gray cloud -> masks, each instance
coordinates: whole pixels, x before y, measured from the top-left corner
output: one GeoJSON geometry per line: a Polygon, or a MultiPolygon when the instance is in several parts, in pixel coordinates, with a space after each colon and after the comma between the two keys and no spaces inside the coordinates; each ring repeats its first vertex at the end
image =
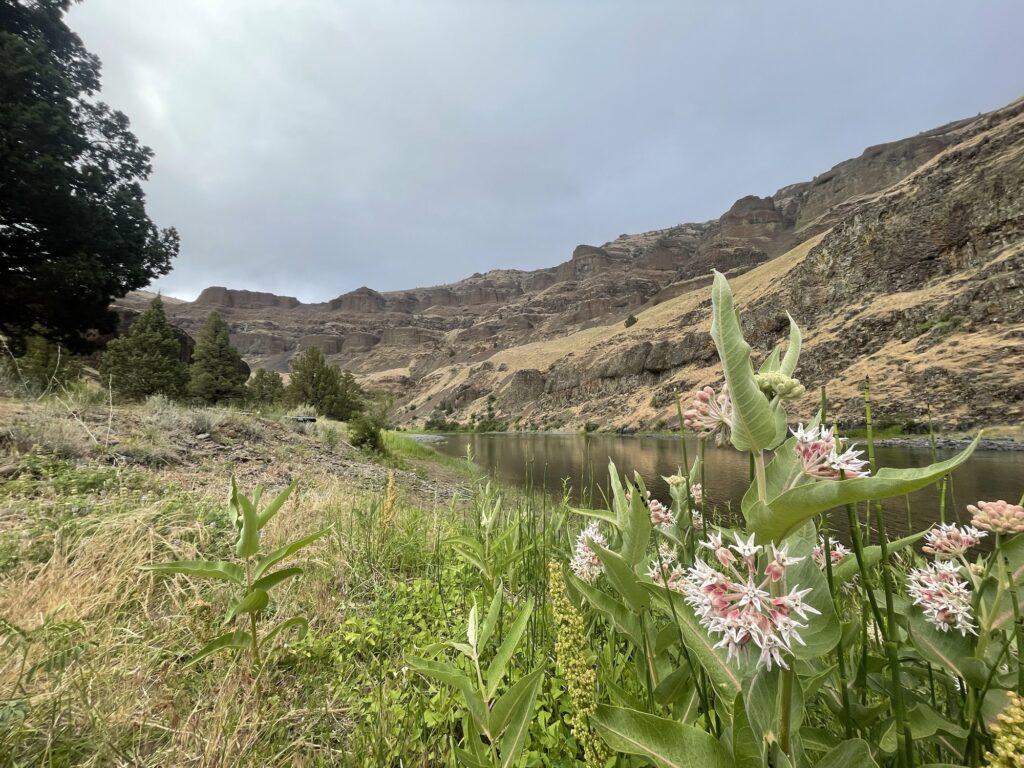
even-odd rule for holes
{"type": "Polygon", "coordinates": [[[87,0],[72,11],[71,24],[104,63],[104,99],[129,115],[138,136],[155,150],[155,172],[147,188],[153,218],[182,232],[182,250],[174,271],[156,285],[169,294],[191,298],[206,285],[219,284],[323,300],[365,284],[383,290],[442,283],[493,268],[550,266],[567,258],[575,244],[719,216],[736,198],[809,178],[865,148],[1002,105],[1022,94],[1024,6],[1014,0],[969,4],[948,0],[837,4],[810,0],[710,2],[387,0],[87,0]]]}

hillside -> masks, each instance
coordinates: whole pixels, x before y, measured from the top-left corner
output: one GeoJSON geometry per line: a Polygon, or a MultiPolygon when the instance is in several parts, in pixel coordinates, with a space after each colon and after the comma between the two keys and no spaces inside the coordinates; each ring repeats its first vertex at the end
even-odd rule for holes
{"type": "Polygon", "coordinates": [[[920,423],[928,409],[941,426],[1012,422],[1024,415],[1024,268],[1024,99],[1005,108],[871,149],[810,181],[785,187],[769,197],[744,196],[717,220],[618,238],[601,246],[579,245],[568,262],[538,271],[497,270],[444,286],[383,293],[364,287],[322,304],[302,304],[294,298],[220,288],[207,288],[197,300],[166,307],[174,322],[192,332],[213,308],[227,316],[236,343],[251,365],[286,370],[289,357],[307,346],[318,346],[334,361],[399,394],[400,420],[422,421],[438,404],[451,404],[458,419],[483,410],[488,394],[497,397],[497,409],[523,426],[651,427],[674,419],[674,397],[717,379],[716,357],[708,335],[708,286],[711,268],[727,272],[735,283],[750,338],[764,352],[784,333],[787,308],[805,329],[806,347],[802,377],[812,392],[825,383],[846,421],[858,421],[860,388],[865,374],[874,378],[881,418],[903,425],[920,423]],[[627,330],[621,321],[632,312],[640,321],[627,330]]]}

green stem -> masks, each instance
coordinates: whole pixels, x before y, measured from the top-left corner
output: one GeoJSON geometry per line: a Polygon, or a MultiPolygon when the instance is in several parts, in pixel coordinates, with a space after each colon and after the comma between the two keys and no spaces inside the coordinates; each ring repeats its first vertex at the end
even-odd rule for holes
{"type": "Polygon", "coordinates": [[[779,745],[783,752],[792,758],[791,751],[791,724],[793,684],[794,673],[791,667],[781,670],[780,711],[780,724],[779,745]]]}
{"type": "MultiPolygon", "coordinates": [[[[845,662],[845,654],[841,632],[836,647],[838,674],[839,678],[841,699],[845,717],[845,730],[847,739],[853,738],[853,717],[849,697],[849,691],[847,685],[845,662]]],[[[823,527],[823,548],[826,576],[830,594],[834,598],[835,592],[833,570],[831,554],[831,544],[829,527],[826,523],[823,527]]]]}
{"type": "MultiPolygon", "coordinates": [[[[908,726],[898,656],[896,623],[893,596],[894,590],[888,554],[888,544],[884,511],[878,503],[876,511],[876,518],[878,526],[882,573],[886,607],[886,625],[885,644],[893,685],[893,704],[898,726],[903,736],[904,756],[907,768],[914,766],[914,746],[911,732],[908,726]]],[[[876,471],[874,453],[869,379],[865,377],[864,394],[867,447],[870,466],[873,476],[876,471]]]]}

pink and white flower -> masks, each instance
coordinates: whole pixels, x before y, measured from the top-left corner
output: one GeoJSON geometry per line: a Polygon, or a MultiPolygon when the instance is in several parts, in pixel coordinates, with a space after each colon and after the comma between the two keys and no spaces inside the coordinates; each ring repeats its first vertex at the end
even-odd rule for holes
{"type": "Polygon", "coordinates": [[[724,383],[721,393],[716,394],[713,388],[706,386],[696,394],[692,405],[684,414],[684,426],[698,433],[699,440],[714,436],[717,446],[724,446],[730,437],[732,427],[733,407],[728,390],[728,385],[724,383]]]}
{"type": "Polygon", "coordinates": [[[604,570],[604,566],[600,559],[590,545],[592,542],[603,548],[607,546],[607,539],[600,531],[598,522],[595,521],[580,533],[577,539],[574,554],[570,562],[570,568],[577,577],[588,584],[594,583],[604,570]]]}
{"type": "Polygon", "coordinates": [[[805,430],[801,422],[796,430],[790,430],[796,439],[794,450],[801,462],[803,472],[818,479],[829,479],[852,478],[865,476],[870,473],[866,468],[868,462],[859,458],[864,452],[848,448],[840,452],[843,448],[841,441],[834,436],[834,429],[826,427],[815,427],[805,430]]]}
{"type": "Polygon", "coordinates": [[[692,606],[699,621],[712,634],[720,637],[715,647],[725,649],[729,659],[746,657],[752,646],[759,649],[757,665],[771,670],[775,666],[788,668],[786,657],[792,654],[793,643],[804,644],[800,634],[809,615],[820,613],[804,601],[810,589],[802,590],[795,586],[787,593],[783,586],[788,568],[804,558],[788,556],[788,548],[769,546],[769,560],[760,576],[755,561],[764,547],[754,544],[753,537],[746,541],[737,536],[735,545],[724,546],[720,534],[714,534],[700,544],[713,553],[727,571],[721,572],[699,558],[690,568],[680,572],[675,580],[669,579],[669,587],[681,593],[688,604],[692,606]]]}
{"type": "MultiPolygon", "coordinates": [[[[833,566],[838,565],[850,552],[849,548],[834,540],[830,540],[830,558],[833,566]]],[[[819,537],[819,544],[814,547],[812,555],[815,562],[822,570],[825,570],[826,564],[824,552],[825,548],[825,544],[824,537],[819,537]]]]}
{"type": "Polygon", "coordinates": [[[964,636],[969,633],[977,635],[977,628],[974,624],[971,606],[971,592],[968,583],[960,578],[960,570],[958,564],[947,560],[932,563],[925,567],[912,569],[907,576],[908,591],[915,605],[920,605],[927,620],[942,632],[957,630],[964,636]]]}
{"type": "Polygon", "coordinates": [[[651,524],[656,527],[663,528],[667,528],[675,525],[676,519],[670,508],[667,507],[656,499],[652,499],[648,504],[650,515],[651,524]]]}
{"type": "Polygon", "coordinates": [[[938,524],[927,532],[925,538],[926,544],[922,548],[923,552],[934,555],[937,560],[945,560],[961,558],[983,538],[987,536],[986,532],[972,526],[966,526],[958,527],[952,524],[938,524]]]}

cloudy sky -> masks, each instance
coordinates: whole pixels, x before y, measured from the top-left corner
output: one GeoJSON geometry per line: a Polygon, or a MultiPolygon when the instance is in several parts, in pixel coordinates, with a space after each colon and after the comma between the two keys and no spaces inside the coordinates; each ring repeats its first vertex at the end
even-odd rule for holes
{"type": "Polygon", "coordinates": [[[183,239],[176,268],[155,286],[172,295],[191,299],[206,285],[223,285],[324,300],[363,285],[389,290],[437,284],[494,268],[537,268],[565,261],[577,243],[602,243],[619,235],[716,217],[743,194],[770,194],[782,185],[810,178],[869,146],[1003,105],[1024,93],[1024,4],[1016,0],[867,0],[845,3],[810,0],[406,0],[86,0],[72,11],[70,24],[104,63],[103,99],[128,114],[140,139],[155,150],[155,169],[147,188],[151,216],[160,226],[176,225],[183,239]]]}

